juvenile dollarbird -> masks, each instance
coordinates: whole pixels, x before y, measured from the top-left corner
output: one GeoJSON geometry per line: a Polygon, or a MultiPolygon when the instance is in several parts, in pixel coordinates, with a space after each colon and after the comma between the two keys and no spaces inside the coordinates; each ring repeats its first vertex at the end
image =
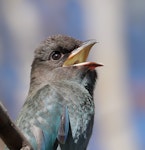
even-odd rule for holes
{"type": "Polygon", "coordinates": [[[28,96],[23,106],[16,123],[22,132],[31,144],[34,150],[54,150],[58,149],[65,150],[86,150],[90,137],[91,137],[94,119],[94,111],[93,92],[96,79],[97,75],[95,68],[102,65],[92,62],[86,62],[89,52],[91,48],[96,42],[95,40],[91,40],[84,42],[74,39],[74,38],[62,35],[56,35],[50,37],[46,40],[41,43],[39,47],[35,51],[35,56],[32,65],[30,85],[28,96]]]}

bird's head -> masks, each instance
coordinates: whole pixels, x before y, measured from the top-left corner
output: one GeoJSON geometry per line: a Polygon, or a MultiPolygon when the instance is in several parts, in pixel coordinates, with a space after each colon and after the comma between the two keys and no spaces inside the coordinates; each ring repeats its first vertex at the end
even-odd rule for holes
{"type": "MultiPolygon", "coordinates": [[[[35,50],[35,57],[32,66],[31,76],[31,80],[37,82],[46,82],[49,80],[61,80],[65,79],[74,80],[81,82],[80,80],[82,80],[86,75],[86,78],[96,78],[96,73],[95,68],[102,65],[94,62],[86,62],[89,53],[91,48],[96,42],[95,40],[91,40],[84,42],[74,39],[74,38],[62,35],[56,35],[50,37],[46,40],[41,43],[39,47],[35,50]],[[86,72],[91,72],[91,74],[89,74],[86,72]],[[91,75],[95,73],[94,77],[91,75]],[[87,73],[90,76],[87,77],[87,73]]],[[[96,79],[91,79],[94,80],[96,79]]]]}

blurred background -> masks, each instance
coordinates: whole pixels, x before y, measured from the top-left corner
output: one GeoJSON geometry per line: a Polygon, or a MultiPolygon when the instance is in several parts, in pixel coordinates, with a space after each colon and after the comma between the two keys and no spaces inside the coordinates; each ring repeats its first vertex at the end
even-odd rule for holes
{"type": "MultiPolygon", "coordinates": [[[[29,80],[31,65],[33,58],[33,52],[40,42],[49,36],[55,34],[65,34],[82,40],[95,39],[99,42],[92,50],[89,59],[104,64],[104,67],[98,68],[99,79],[96,87],[95,94],[96,113],[93,134],[87,150],[145,150],[145,8],[144,10],[145,1],[141,0],[79,0],[63,0],[59,1],[55,0],[0,0],[0,99],[7,109],[11,118],[15,120],[26,98],[29,87],[29,80]]],[[[1,145],[0,150],[3,149],[1,145]]]]}

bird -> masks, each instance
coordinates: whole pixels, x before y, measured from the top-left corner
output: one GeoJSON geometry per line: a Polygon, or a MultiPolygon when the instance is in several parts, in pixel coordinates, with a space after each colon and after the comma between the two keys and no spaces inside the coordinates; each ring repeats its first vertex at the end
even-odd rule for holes
{"type": "Polygon", "coordinates": [[[93,45],[96,44],[96,40],[90,40],[83,42],[72,37],[64,35],[52,35],[42,42],[40,44],[35,50],[34,59],[32,63],[29,92],[27,97],[18,116],[16,123],[18,127],[31,144],[34,150],[59,150],[57,149],[66,150],[86,150],[91,136],[94,122],[95,107],[94,105],[93,94],[96,82],[97,76],[96,67],[102,66],[101,64],[94,62],[87,62],[88,55],[93,45]]]}

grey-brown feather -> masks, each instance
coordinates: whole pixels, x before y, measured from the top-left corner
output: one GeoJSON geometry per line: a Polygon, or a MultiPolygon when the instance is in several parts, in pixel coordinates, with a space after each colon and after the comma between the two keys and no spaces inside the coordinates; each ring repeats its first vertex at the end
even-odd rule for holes
{"type": "MultiPolygon", "coordinates": [[[[72,51],[76,48],[80,46],[82,42],[73,38],[66,36],[60,35],[56,35],[58,36],[53,36],[42,42],[35,52],[35,57],[32,65],[31,76],[30,88],[28,96],[17,121],[18,126],[21,128],[27,138],[33,143],[34,147],[42,146],[41,150],[46,150],[45,147],[48,147],[49,143],[46,143],[44,133],[46,129],[50,130],[50,126],[54,127],[55,133],[49,136],[55,136],[57,139],[57,131],[60,129],[58,124],[61,120],[62,112],[64,112],[64,107],[68,108],[70,124],[69,122],[69,130],[65,144],[61,144],[56,138],[51,144],[55,144],[55,150],[59,143],[62,150],[86,150],[92,131],[94,119],[94,111],[93,92],[97,74],[95,70],[90,70],[83,66],[78,67],[74,66],[66,67],[62,67],[62,65],[72,51]],[[56,50],[63,52],[63,57],[58,61],[51,61],[50,56],[51,52],[56,50]],[[56,117],[57,119],[56,123],[55,121],[56,117]]],[[[49,139],[46,140],[49,142],[49,139]]]]}

